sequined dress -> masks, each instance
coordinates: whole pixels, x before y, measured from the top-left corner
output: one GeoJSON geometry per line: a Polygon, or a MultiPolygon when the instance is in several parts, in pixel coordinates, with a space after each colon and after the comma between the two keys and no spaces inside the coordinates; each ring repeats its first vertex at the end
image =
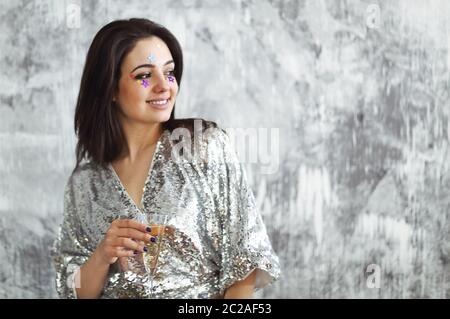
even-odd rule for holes
{"type": "MultiPolygon", "coordinates": [[[[85,162],[71,174],[65,187],[63,220],[52,253],[56,274],[56,287],[60,298],[77,298],[73,274],[86,262],[103,238],[112,221],[119,218],[130,218],[140,220],[153,212],[168,214],[168,225],[175,231],[170,235],[163,237],[152,298],[222,298],[226,289],[235,282],[244,278],[253,270],[257,270],[256,285],[257,290],[273,282],[280,276],[279,260],[272,247],[263,220],[255,205],[255,200],[242,165],[238,160],[226,132],[218,127],[212,127],[200,134],[192,134],[193,151],[191,156],[174,156],[177,145],[172,131],[164,130],[157,143],[139,207],[131,199],[111,165],[104,167],[92,162],[85,162]]],[[[100,298],[149,298],[147,273],[143,272],[134,256],[127,259],[129,268],[125,269],[117,262],[111,266],[100,298]]]]}

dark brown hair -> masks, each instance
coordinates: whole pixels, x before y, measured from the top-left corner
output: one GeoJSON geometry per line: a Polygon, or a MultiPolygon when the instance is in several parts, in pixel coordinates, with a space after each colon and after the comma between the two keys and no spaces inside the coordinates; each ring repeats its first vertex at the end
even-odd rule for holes
{"type": "MultiPolygon", "coordinates": [[[[139,40],[153,36],[158,37],[166,43],[172,55],[175,65],[174,74],[178,84],[180,86],[183,69],[183,59],[181,46],[173,34],[163,26],[149,20],[132,18],[128,20],[118,20],[110,23],[101,28],[94,38],[88,51],[80,86],[75,113],[75,132],[78,138],[76,149],[76,165],[74,171],[78,168],[83,159],[88,159],[104,167],[119,155],[125,142],[124,135],[118,117],[118,107],[113,101],[114,92],[118,89],[118,84],[121,74],[120,67],[124,58],[134,47],[139,40]]],[[[175,104],[168,122],[163,123],[163,127],[170,128],[174,126],[174,118],[175,104]]]]}

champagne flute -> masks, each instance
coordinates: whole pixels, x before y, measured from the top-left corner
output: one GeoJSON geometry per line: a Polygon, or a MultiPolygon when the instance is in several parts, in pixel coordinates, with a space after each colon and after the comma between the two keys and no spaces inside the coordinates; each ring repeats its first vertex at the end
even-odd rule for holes
{"type": "Polygon", "coordinates": [[[149,284],[150,296],[151,297],[153,296],[154,280],[156,273],[161,246],[165,233],[167,223],[168,219],[168,215],[156,213],[151,213],[149,217],[148,225],[151,229],[151,239],[150,243],[146,244],[147,252],[143,252],[143,260],[145,268],[150,278],[149,284]]]}

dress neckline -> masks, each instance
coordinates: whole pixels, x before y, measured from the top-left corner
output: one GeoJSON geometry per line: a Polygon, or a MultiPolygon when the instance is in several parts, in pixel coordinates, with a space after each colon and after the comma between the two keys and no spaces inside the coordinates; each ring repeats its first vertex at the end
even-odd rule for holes
{"type": "Polygon", "coordinates": [[[122,182],[116,171],[112,165],[112,162],[108,163],[108,167],[113,176],[115,183],[121,194],[121,198],[125,203],[135,207],[140,213],[144,214],[143,210],[144,208],[144,200],[145,194],[152,179],[151,178],[153,171],[153,167],[161,146],[163,137],[167,130],[163,130],[156,144],[155,149],[152,156],[149,168],[146,179],[144,185],[143,192],[138,206],[137,204],[129,194],[122,182]]]}

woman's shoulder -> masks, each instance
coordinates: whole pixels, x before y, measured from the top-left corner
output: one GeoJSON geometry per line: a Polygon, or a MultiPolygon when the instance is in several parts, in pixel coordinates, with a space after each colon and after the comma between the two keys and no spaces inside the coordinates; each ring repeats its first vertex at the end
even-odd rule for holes
{"type": "Polygon", "coordinates": [[[68,184],[73,186],[78,185],[86,185],[91,180],[98,174],[99,174],[100,170],[105,168],[100,167],[97,163],[92,161],[84,160],[75,167],[72,171],[68,179],[68,184]]]}

